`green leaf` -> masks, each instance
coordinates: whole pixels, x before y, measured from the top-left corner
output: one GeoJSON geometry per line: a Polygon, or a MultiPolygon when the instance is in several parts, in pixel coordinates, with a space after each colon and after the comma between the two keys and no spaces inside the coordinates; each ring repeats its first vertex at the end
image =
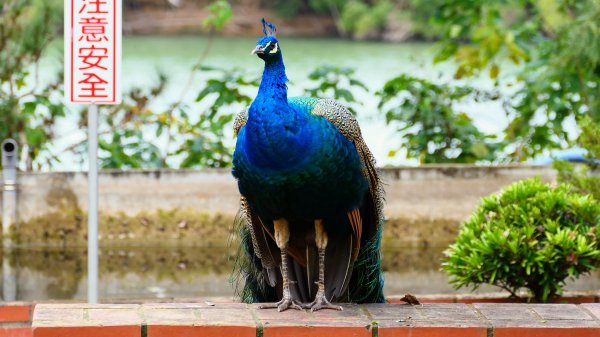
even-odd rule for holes
{"type": "Polygon", "coordinates": [[[499,65],[493,64],[490,68],[489,74],[490,78],[495,79],[497,78],[500,70],[498,66],[499,65]]]}

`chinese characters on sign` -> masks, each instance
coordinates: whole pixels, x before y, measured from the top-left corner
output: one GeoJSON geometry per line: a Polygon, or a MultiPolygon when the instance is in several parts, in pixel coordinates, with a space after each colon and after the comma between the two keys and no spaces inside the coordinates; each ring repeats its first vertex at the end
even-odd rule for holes
{"type": "Polygon", "coordinates": [[[68,102],[114,104],[120,103],[121,41],[121,0],[65,0],[65,95],[68,102]]]}

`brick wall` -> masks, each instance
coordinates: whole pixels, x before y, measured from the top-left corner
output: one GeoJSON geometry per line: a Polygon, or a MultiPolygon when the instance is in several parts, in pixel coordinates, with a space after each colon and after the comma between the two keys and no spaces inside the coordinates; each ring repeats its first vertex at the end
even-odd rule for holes
{"type": "Polygon", "coordinates": [[[546,337],[581,336],[591,337],[600,335],[600,304],[535,304],[485,303],[468,304],[460,303],[432,303],[414,306],[401,304],[344,305],[344,311],[323,311],[315,312],[290,310],[280,313],[275,310],[259,310],[256,305],[248,305],[237,303],[147,303],[143,304],[104,304],[98,305],[76,304],[37,304],[31,329],[33,336],[46,337],[85,336],[94,337],[113,336],[124,337],[203,336],[273,337],[280,336],[323,336],[330,337],[363,336],[462,337],[542,336],[546,337]]]}

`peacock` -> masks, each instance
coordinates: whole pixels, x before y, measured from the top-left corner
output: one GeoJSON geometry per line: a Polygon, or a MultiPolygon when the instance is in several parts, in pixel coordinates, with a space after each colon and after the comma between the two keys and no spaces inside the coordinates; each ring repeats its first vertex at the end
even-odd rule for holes
{"type": "Polygon", "coordinates": [[[260,38],[252,52],[265,62],[264,70],[257,95],[249,107],[238,114],[234,121],[234,131],[237,137],[233,160],[233,174],[237,181],[241,197],[241,248],[238,256],[242,299],[245,303],[268,302],[259,308],[296,309],[343,309],[335,302],[378,303],[384,302],[380,246],[383,221],[384,194],[373,156],[364,141],[357,120],[344,106],[334,100],[287,96],[287,81],[281,46],[275,35],[276,26],[262,18],[264,36],[260,38]]]}

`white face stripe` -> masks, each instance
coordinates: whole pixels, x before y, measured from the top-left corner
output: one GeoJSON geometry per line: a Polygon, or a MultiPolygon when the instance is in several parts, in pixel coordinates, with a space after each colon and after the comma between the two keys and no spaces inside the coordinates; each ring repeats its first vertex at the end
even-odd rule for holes
{"type": "Polygon", "coordinates": [[[278,45],[276,42],[272,51],[269,52],[271,53],[277,53],[278,49],[278,45]]]}
{"type": "Polygon", "coordinates": [[[269,41],[264,47],[264,49],[268,48],[271,43],[271,41],[269,41]]]}

